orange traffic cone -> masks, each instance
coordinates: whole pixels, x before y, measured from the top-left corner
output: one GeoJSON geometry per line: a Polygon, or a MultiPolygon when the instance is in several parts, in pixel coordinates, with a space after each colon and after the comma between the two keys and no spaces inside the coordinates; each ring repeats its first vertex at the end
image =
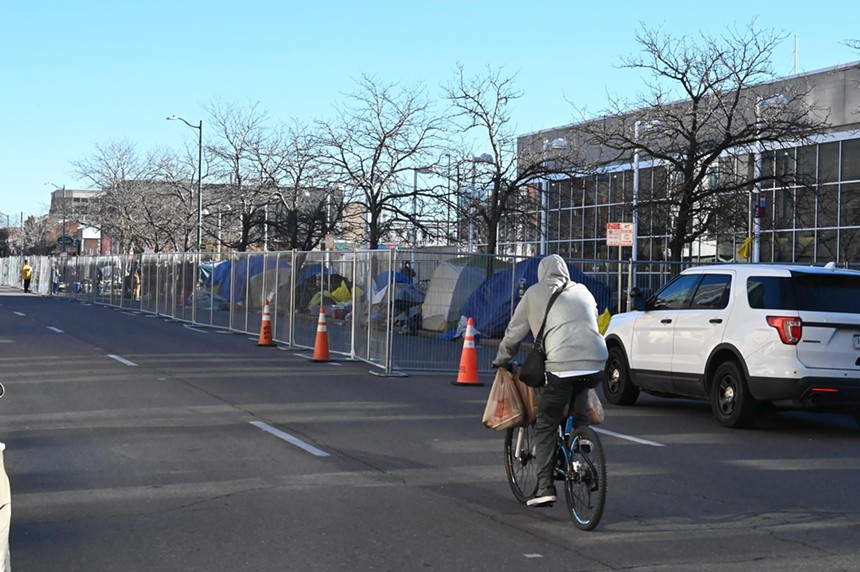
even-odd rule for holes
{"type": "Polygon", "coordinates": [[[313,356],[312,361],[317,362],[325,362],[330,360],[328,337],[327,333],[325,313],[323,304],[321,305],[313,356]]]}
{"type": "Polygon", "coordinates": [[[273,342],[272,325],[268,299],[266,299],[264,305],[259,340],[257,346],[273,346],[277,345],[273,342]]]}
{"type": "Polygon", "coordinates": [[[464,342],[457,381],[451,383],[455,385],[472,386],[483,386],[484,384],[478,381],[477,362],[477,357],[474,333],[474,320],[469,316],[464,338],[464,342]]]}

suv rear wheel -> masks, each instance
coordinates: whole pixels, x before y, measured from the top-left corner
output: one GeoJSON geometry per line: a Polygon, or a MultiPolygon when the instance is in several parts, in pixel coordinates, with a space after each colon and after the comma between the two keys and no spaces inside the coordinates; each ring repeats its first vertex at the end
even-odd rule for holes
{"type": "Polygon", "coordinates": [[[610,348],[608,356],[603,389],[604,395],[609,402],[616,405],[632,405],[638,398],[640,391],[632,382],[630,378],[629,368],[627,364],[625,352],[618,346],[610,348]]]}
{"type": "Polygon", "coordinates": [[[759,411],[760,405],[750,394],[744,375],[740,367],[736,362],[729,361],[720,365],[715,372],[710,391],[712,411],[718,422],[726,427],[737,428],[749,427],[754,421],[759,411]]]}

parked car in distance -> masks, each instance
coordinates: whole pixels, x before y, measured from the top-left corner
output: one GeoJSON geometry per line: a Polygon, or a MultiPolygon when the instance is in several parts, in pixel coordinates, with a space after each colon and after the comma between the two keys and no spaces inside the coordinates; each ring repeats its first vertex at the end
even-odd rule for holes
{"type": "Polygon", "coordinates": [[[860,425],[860,272],[835,268],[832,263],[822,267],[769,264],[733,264],[696,267],[685,270],[647,299],[634,288],[631,292],[633,310],[613,316],[605,334],[609,353],[603,394],[611,404],[633,405],[641,391],[660,396],[707,399],[718,422],[727,427],[746,427],[753,423],[762,407],[840,411],[851,414],[860,425]]]}

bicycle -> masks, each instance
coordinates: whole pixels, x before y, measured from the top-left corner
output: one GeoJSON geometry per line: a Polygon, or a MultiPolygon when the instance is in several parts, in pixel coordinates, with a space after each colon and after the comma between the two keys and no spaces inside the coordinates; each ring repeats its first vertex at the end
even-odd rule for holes
{"type": "MultiPolygon", "coordinates": [[[[590,427],[580,427],[571,433],[573,418],[568,416],[558,430],[555,476],[555,481],[563,481],[568,514],[576,527],[585,531],[593,530],[600,521],[605,505],[607,480],[604,450],[596,432],[590,427]]],[[[526,426],[510,428],[506,431],[504,452],[506,473],[510,487],[516,499],[524,504],[537,493],[537,467],[534,442],[534,423],[526,426]]]]}

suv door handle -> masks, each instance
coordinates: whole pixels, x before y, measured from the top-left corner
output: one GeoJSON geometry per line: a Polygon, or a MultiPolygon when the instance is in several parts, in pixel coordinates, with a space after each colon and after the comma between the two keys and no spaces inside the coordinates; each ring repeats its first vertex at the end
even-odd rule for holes
{"type": "Polygon", "coordinates": [[[713,318],[715,319],[710,319],[709,322],[713,324],[718,324],[722,323],[723,320],[720,318],[713,318]]]}
{"type": "Polygon", "coordinates": [[[663,324],[669,324],[673,321],[670,319],[662,319],[661,322],[663,324]]]}

